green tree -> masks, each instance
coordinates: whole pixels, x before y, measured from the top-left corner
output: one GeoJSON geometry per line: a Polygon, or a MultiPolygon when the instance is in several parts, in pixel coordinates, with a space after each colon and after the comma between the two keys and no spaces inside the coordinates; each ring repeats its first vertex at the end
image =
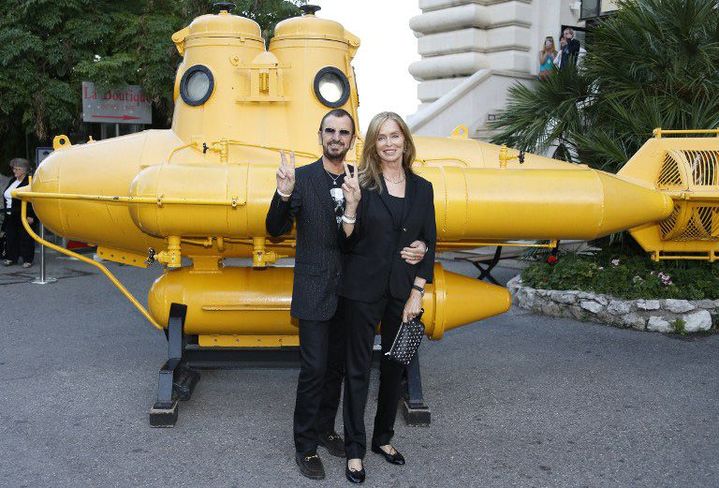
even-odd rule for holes
{"type": "Polygon", "coordinates": [[[591,34],[587,55],[579,68],[558,71],[545,82],[539,82],[531,87],[517,85],[511,88],[507,107],[493,127],[499,131],[493,142],[504,143],[533,152],[540,152],[559,141],[565,159],[586,163],[594,167],[616,172],[651,135],[654,128],[677,129],[713,128],[719,127],[719,97],[715,96],[719,88],[719,18],[716,0],[618,0],[618,12],[602,22],[591,34]]]}
{"type": "Polygon", "coordinates": [[[294,0],[290,2],[286,0],[241,0],[235,2],[237,6],[235,13],[242,16],[255,20],[261,27],[263,37],[268,43],[274,32],[274,28],[276,24],[285,19],[299,15],[298,5],[306,4],[308,0],[294,0]]]}
{"type": "MultiPolygon", "coordinates": [[[[37,145],[47,145],[54,134],[63,133],[79,138],[83,131],[81,117],[81,81],[90,80],[105,88],[129,84],[141,85],[153,104],[154,127],[169,127],[173,108],[172,94],[176,68],[180,58],[171,39],[172,33],[184,27],[196,16],[212,12],[212,0],[127,0],[120,2],[109,0],[15,0],[4,2],[0,15],[0,135],[3,141],[0,151],[0,169],[7,173],[6,165],[9,158],[26,154],[26,150],[37,145]]],[[[238,0],[234,13],[252,18],[259,23],[264,33],[270,34],[278,21],[300,14],[297,6],[306,0],[238,0]]]]}

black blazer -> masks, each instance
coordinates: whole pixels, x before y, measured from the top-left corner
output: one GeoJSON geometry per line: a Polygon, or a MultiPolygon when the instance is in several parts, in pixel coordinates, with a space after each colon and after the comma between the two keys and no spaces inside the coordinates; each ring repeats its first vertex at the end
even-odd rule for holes
{"type": "MultiPolygon", "coordinates": [[[[4,216],[6,221],[20,222],[22,201],[20,199],[12,198],[12,203],[10,211],[12,214],[4,216]]],[[[0,196],[2,197],[2,206],[5,207],[5,202],[4,193],[16,179],[12,177],[0,196]]],[[[28,202],[27,209],[27,213],[28,217],[36,218],[32,205],[28,202]]],[[[27,174],[18,187],[20,188],[29,184],[29,178],[27,174]]]]}
{"type": "Polygon", "coordinates": [[[295,186],[289,201],[283,202],[280,196],[275,191],[266,219],[266,229],[271,236],[278,237],[291,231],[293,222],[296,222],[296,252],[291,310],[291,316],[305,320],[329,320],[335,313],[338,301],[338,291],[342,269],[342,260],[337,222],[324,168],[321,159],[313,163],[296,169],[295,174],[295,186]]]}
{"type": "Polygon", "coordinates": [[[432,183],[411,173],[407,178],[404,207],[400,226],[395,227],[387,201],[390,197],[384,182],[382,192],[363,189],[355,226],[352,234],[348,237],[340,232],[345,257],[344,274],[340,289],[340,295],[350,299],[365,302],[375,302],[382,298],[388,288],[393,297],[403,300],[407,300],[416,276],[426,279],[428,283],[432,282],[436,240],[435,210],[432,183]],[[406,263],[400,255],[400,250],[416,240],[421,240],[426,243],[428,250],[423,260],[414,266],[406,263]]]}

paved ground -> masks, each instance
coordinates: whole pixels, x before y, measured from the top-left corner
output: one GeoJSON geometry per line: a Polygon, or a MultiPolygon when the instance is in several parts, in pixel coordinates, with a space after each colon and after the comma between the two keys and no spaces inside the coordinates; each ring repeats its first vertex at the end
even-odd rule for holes
{"type": "MultiPolygon", "coordinates": [[[[719,484],[719,379],[719,335],[685,339],[538,316],[515,309],[508,314],[449,332],[441,342],[423,344],[422,357],[426,399],[433,411],[431,427],[409,427],[398,421],[395,443],[409,460],[405,467],[391,466],[370,452],[366,461],[369,486],[437,487],[454,486],[501,487],[701,487],[719,484]]],[[[164,336],[150,328],[102,276],[82,263],[52,258],[48,274],[61,278],[57,284],[41,286],[28,283],[38,270],[0,269],[0,291],[3,297],[0,318],[0,486],[16,487],[297,486],[345,486],[342,461],[322,453],[329,479],[315,483],[300,477],[294,465],[290,426],[297,370],[246,370],[205,372],[191,400],[181,406],[179,422],[174,429],[150,429],[147,416],[155,394],[157,372],[166,351],[164,336]]],[[[143,297],[159,271],[110,266],[137,296],[143,297]]],[[[497,275],[504,282],[517,272],[503,267],[497,275]]],[[[449,268],[473,274],[471,267],[450,263],[449,268]]],[[[370,403],[368,424],[374,413],[370,403]]]]}

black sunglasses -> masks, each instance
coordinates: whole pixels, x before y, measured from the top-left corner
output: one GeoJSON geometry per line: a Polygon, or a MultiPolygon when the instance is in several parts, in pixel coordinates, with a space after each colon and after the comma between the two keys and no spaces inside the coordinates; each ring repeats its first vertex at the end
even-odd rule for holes
{"type": "MultiPolygon", "coordinates": [[[[333,135],[337,132],[335,128],[326,127],[328,128],[324,128],[323,132],[328,135],[333,135]]],[[[339,131],[339,135],[343,137],[347,137],[351,135],[351,131],[344,129],[340,129],[339,131]]]]}

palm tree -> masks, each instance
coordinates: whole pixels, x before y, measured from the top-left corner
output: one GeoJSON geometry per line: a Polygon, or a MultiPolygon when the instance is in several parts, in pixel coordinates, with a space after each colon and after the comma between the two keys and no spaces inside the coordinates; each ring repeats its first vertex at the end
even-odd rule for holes
{"type": "Polygon", "coordinates": [[[492,127],[500,131],[491,142],[506,144],[533,152],[540,152],[557,143],[563,150],[563,159],[582,162],[609,171],[617,171],[658,127],[673,129],[716,128],[719,124],[719,15],[716,0],[618,0],[618,12],[602,22],[592,33],[587,55],[580,68],[556,71],[548,80],[531,87],[516,85],[510,89],[507,107],[492,127]]]}

